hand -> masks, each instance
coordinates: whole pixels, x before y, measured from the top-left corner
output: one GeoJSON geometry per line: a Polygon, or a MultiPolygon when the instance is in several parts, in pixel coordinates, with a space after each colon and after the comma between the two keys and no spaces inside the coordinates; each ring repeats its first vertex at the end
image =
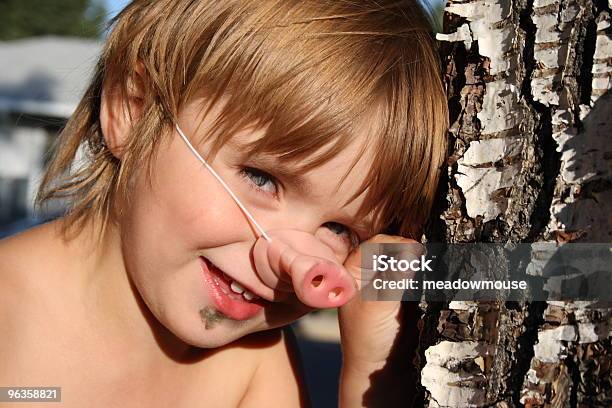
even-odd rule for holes
{"type": "MultiPolygon", "coordinates": [[[[341,386],[341,406],[363,406],[363,394],[372,387],[372,374],[377,373],[381,374],[388,367],[395,369],[398,365],[388,364],[394,356],[394,345],[400,334],[402,327],[402,310],[400,301],[369,301],[363,300],[361,294],[357,294],[352,300],[339,308],[339,318],[343,359],[341,386]]],[[[401,259],[417,258],[423,253],[424,247],[415,240],[400,237],[379,234],[364,243],[410,243],[415,244],[406,246],[410,254],[403,253],[401,259]]],[[[361,252],[358,247],[347,259],[344,265],[360,284],[361,289],[368,286],[376,276],[372,275],[366,281],[362,280],[361,265],[361,252]]],[[[393,377],[397,378],[403,374],[395,372],[384,377],[393,377]]],[[[374,394],[385,394],[379,390],[374,394]]]]}

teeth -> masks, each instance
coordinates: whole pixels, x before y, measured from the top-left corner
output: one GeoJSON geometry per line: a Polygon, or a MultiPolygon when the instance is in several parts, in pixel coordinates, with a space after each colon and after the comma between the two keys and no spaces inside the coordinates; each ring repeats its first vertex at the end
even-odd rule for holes
{"type": "Polygon", "coordinates": [[[244,288],[238,283],[234,281],[232,281],[230,285],[231,290],[235,293],[240,294],[247,300],[250,301],[254,299],[258,299],[259,297],[244,288]]]}
{"type": "Polygon", "coordinates": [[[236,282],[232,282],[230,286],[231,289],[236,293],[241,294],[245,291],[243,287],[239,284],[236,282]]]}
{"type": "Polygon", "coordinates": [[[243,296],[245,299],[250,301],[251,300],[258,298],[257,296],[250,292],[245,290],[243,293],[243,296]]]}

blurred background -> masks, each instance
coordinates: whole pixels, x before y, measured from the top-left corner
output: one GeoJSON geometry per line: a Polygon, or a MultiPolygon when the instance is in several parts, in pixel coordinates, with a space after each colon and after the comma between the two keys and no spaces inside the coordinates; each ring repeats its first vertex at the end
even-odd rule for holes
{"type": "MultiPolygon", "coordinates": [[[[33,203],[41,176],[45,168],[47,153],[55,138],[77,105],[91,74],[101,48],[107,22],[127,4],[129,0],[1,0],[0,5],[0,238],[6,237],[57,216],[63,210],[61,201],[41,213],[34,210],[33,203]]],[[[302,355],[302,359],[314,406],[318,408],[337,407],[337,387],[341,359],[336,310],[327,310],[314,313],[302,319],[294,325],[302,355]]],[[[442,10],[446,0],[421,0],[431,20],[434,30],[440,31],[442,10]]]]}

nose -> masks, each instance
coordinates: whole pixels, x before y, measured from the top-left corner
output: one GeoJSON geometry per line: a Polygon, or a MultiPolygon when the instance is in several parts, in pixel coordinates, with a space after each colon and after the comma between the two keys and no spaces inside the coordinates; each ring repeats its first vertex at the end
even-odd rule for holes
{"type": "Polygon", "coordinates": [[[288,229],[267,231],[271,241],[269,242],[262,237],[257,240],[253,248],[253,258],[257,274],[268,287],[277,287],[280,281],[290,281],[297,296],[304,304],[316,308],[328,308],[341,306],[350,300],[355,294],[357,290],[357,283],[350,273],[340,264],[335,261],[336,257],[330,247],[322,243],[313,235],[303,231],[288,229]]]}

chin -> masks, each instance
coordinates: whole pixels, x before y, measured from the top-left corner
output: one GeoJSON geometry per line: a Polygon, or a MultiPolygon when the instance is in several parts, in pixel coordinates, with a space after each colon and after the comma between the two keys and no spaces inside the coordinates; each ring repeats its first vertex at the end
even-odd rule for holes
{"type": "Polygon", "coordinates": [[[195,318],[188,322],[184,322],[181,326],[173,325],[165,325],[168,330],[185,343],[191,346],[202,348],[216,348],[225,346],[251,333],[258,331],[260,325],[252,320],[246,321],[237,321],[219,315],[206,308],[202,308],[199,313],[205,317],[195,318]]]}
{"type": "Polygon", "coordinates": [[[239,339],[242,336],[231,335],[220,333],[211,333],[206,335],[202,335],[197,338],[189,339],[182,339],[185,343],[191,346],[200,348],[205,349],[212,349],[222,347],[227,345],[239,339]]]}

